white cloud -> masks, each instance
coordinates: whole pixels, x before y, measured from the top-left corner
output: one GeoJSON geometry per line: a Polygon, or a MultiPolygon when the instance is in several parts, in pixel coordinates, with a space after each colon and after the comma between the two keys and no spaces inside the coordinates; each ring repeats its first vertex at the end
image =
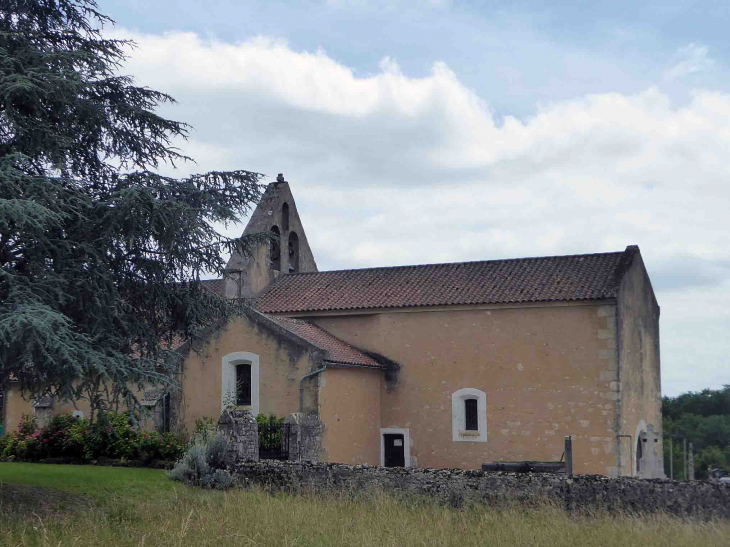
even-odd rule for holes
{"type": "Polygon", "coordinates": [[[715,61],[707,55],[709,51],[707,47],[693,42],[680,48],[675,56],[677,61],[670,69],[665,72],[665,77],[670,80],[684,77],[696,73],[709,71],[714,67],[715,61]]]}
{"type": "Polygon", "coordinates": [[[195,170],[242,168],[274,174],[283,171],[292,185],[309,240],[322,269],[620,250],[639,243],[662,306],[663,380],[667,393],[729,383],[730,327],[730,252],[727,245],[730,198],[730,94],[697,90],[687,104],[676,105],[657,87],[636,94],[602,93],[540,106],[529,119],[496,118],[481,95],[464,85],[448,66],[436,62],[424,78],[406,76],[393,59],[384,59],[375,73],[362,76],[322,52],[295,52],[283,41],[261,37],[236,44],[205,40],[192,33],[170,33],[163,36],[136,35],[122,30],[114,34],[133,37],[140,47],[132,52],[127,68],[143,84],[172,94],[180,105],[163,109],[163,114],[191,123],[197,129],[181,147],[198,161],[195,170]]]}

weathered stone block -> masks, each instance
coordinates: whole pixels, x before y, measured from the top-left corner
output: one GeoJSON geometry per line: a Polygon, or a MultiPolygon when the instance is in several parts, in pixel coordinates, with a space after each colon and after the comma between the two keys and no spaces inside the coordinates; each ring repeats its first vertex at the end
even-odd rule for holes
{"type": "Polygon", "coordinates": [[[238,463],[246,461],[259,461],[259,446],[258,425],[252,413],[247,410],[225,410],[221,415],[218,424],[218,430],[228,437],[229,443],[228,464],[232,466],[238,463]]]}
{"type": "Polygon", "coordinates": [[[47,427],[52,419],[53,403],[53,397],[39,397],[34,401],[33,406],[36,425],[39,428],[43,428],[47,427]]]}
{"type": "Polygon", "coordinates": [[[324,429],[324,425],[317,415],[298,413],[293,413],[288,416],[285,423],[290,425],[289,432],[289,461],[304,461],[319,462],[322,456],[323,446],[322,440],[324,429]]]}

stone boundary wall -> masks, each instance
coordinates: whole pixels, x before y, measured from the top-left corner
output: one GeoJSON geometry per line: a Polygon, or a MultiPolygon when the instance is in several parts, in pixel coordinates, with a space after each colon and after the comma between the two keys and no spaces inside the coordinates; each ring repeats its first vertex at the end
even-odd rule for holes
{"type": "Polygon", "coordinates": [[[706,518],[730,518],[730,485],[697,481],[683,482],[660,479],[610,478],[594,475],[583,475],[567,478],[549,474],[525,474],[501,472],[466,471],[450,469],[392,468],[325,463],[261,461],[257,462],[242,462],[235,466],[235,472],[242,483],[293,493],[346,494],[357,492],[381,490],[401,494],[424,496],[441,504],[457,507],[472,503],[503,505],[516,502],[526,504],[546,502],[556,503],[570,511],[602,509],[640,513],[665,512],[673,515],[706,518]]]}

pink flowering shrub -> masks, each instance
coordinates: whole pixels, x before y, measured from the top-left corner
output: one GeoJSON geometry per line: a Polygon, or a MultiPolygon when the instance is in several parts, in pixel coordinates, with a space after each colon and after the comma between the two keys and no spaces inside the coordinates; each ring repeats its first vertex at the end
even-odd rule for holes
{"type": "Polygon", "coordinates": [[[46,428],[37,429],[33,416],[24,416],[15,431],[0,438],[0,456],[6,457],[13,456],[19,459],[31,461],[48,458],[78,458],[86,460],[93,460],[101,457],[132,460],[140,459],[148,462],[152,460],[177,460],[184,452],[184,443],[181,437],[173,433],[161,433],[136,430],[134,421],[128,413],[108,413],[92,426],[87,420],[70,415],[56,416],[46,428]]]}
{"type": "Polygon", "coordinates": [[[36,430],[36,425],[33,417],[24,414],[21,419],[16,431],[3,437],[2,452],[2,456],[14,456],[23,459],[36,457],[36,453],[37,441],[39,434],[36,430]]]}
{"type": "Polygon", "coordinates": [[[89,427],[87,421],[68,414],[53,418],[49,425],[38,432],[38,441],[39,445],[38,450],[44,457],[67,457],[80,458],[84,456],[85,448],[83,431],[89,427]]]}

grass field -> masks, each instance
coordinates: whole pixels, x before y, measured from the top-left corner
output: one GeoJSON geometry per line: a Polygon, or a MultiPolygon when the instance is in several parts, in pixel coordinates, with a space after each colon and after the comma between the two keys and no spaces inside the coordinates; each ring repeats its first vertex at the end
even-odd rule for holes
{"type": "Polygon", "coordinates": [[[271,495],[261,490],[218,492],[201,491],[167,480],[163,471],[136,469],[8,463],[0,463],[0,545],[77,546],[105,545],[122,546],[229,546],[463,546],[481,545],[499,547],[543,546],[624,547],[685,546],[689,547],[730,546],[730,522],[701,523],[664,516],[641,517],[597,515],[591,517],[570,515],[555,507],[498,509],[475,507],[458,511],[423,502],[403,502],[381,494],[367,499],[329,499],[271,495]]]}

